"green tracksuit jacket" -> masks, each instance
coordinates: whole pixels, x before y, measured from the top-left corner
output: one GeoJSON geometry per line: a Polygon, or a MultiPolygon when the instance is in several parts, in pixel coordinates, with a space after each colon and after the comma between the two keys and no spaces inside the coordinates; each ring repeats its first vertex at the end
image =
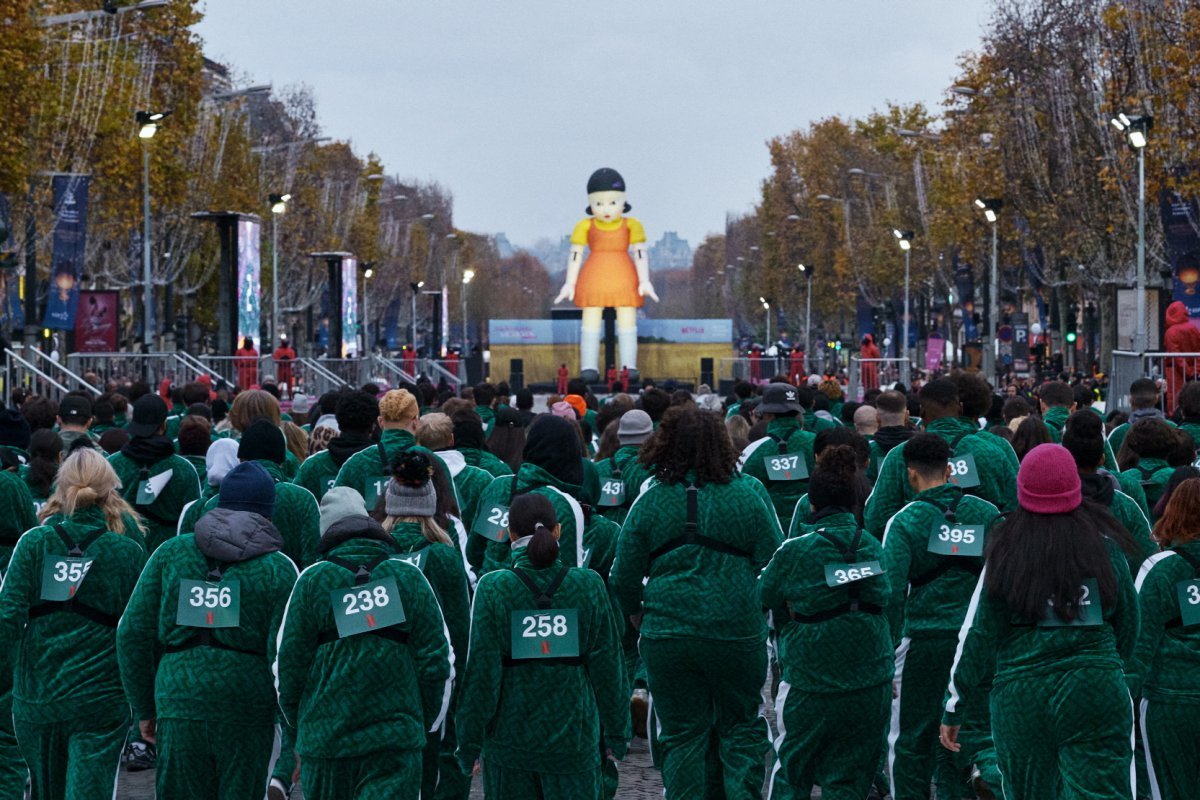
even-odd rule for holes
{"type": "MultiPolygon", "coordinates": [[[[334,614],[342,611],[341,598],[335,607],[331,593],[350,594],[355,589],[355,573],[328,560],[318,561],[301,572],[288,603],[280,632],[275,670],[279,701],[287,722],[297,728],[296,751],[302,758],[329,759],[355,758],[388,751],[411,751],[419,762],[427,731],[441,725],[448,705],[453,674],[453,657],[446,628],[434,592],[417,566],[386,557],[371,571],[370,582],[393,579],[405,619],[395,628],[408,636],[405,644],[367,632],[322,642],[322,635],[337,637],[334,614]],[[364,681],[364,676],[386,676],[386,680],[364,681]]],[[[372,539],[352,538],[333,547],[324,555],[363,565],[390,554],[388,546],[372,539]]],[[[346,524],[357,524],[357,518],[336,523],[330,530],[346,524]]]]}
{"type": "Polygon", "coordinates": [[[1004,796],[1009,800],[1037,800],[1059,796],[1060,786],[1076,787],[1077,795],[1106,800],[1132,799],[1132,711],[1123,671],[1138,638],[1139,619],[1136,594],[1124,557],[1111,541],[1107,545],[1118,587],[1115,607],[1099,609],[1102,618],[1098,624],[1043,627],[1036,621],[1017,618],[1000,599],[988,596],[983,575],[976,586],[962,631],[946,698],[943,724],[955,726],[979,699],[979,688],[992,678],[991,715],[1004,796]]]}
{"type": "MultiPolygon", "coordinates": [[[[1043,419],[1053,443],[1061,444],[1063,431],[1071,412],[1067,408],[1056,406],[1047,410],[1043,419]]],[[[1116,462],[1113,449],[1110,445],[1108,440],[1104,442],[1104,468],[1116,472],[1116,462]]]]}
{"type": "Polygon", "coordinates": [[[1198,451],[1200,451],[1200,419],[1194,418],[1185,418],[1178,427],[1189,435],[1198,451]]]}
{"type": "Polygon", "coordinates": [[[379,445],[366,448],[352,456],[342,465],[335,482],[335,486],[347,486],[354,489],[364,496],[369,512],[375,508],[378,498],[385,494],[387,483],[391,476],[391,464],[398,454],[415,448],[437,459],[436,454],[416,444],[415,436],[409,431],[397,429],[383,430],[379,445]],[[385,453],[387,463],[383,463],[379,450],[381,445],[385,453]]]}
{"type": "Polygon", "coordinates": [[[471,526],[466,549],[467,559],[478,575],[508,566],[511,552],[507,535],[503,541],[492,540],[480,533],[487,519],[497,515],[496,509],[501,509],[500,516],[506,519],[507,509],[515,495],[533,491],[548,498],[554,506],[561,531],[559,560],[569,566],[578,566],[584,563],[584,542],[581,533],[585,528],[583,509],[576,498],[581,489],[559,479],[540,467],[531,463],[524,463],[517,474],[494,479],[480,498],[479,511],[471,526]]]}
{"type": "MultiPolygon", "coordinates": [[[[956,456],[969,454],[973,455],[980,484],[968,492],[992,503],[1003,513],[1016,508],[1016,477],[1019,464],[1011,447],[998,437],[980,432],[972,421],[954,418],[942,418],[926,424],[926,431],[941,436],[950,443],[956,456]]],[[[878,537],[882,537],[886,524],[903,506],[914,498],[915,494],[908,481],[903,452],[904,444],[890,450],[881,467],[879,476],[864,512],[864,520],[867,531],[878,537]]]]}
{"type": "Polygon", "coordinates": [[[146,539],[150,552],[177,532],[177,525],[184,507],[190,502],[199,498],[201,493],[200,482],[192,465],[181,456],[173,455],[144,468],[120,451],[109,457],[109,462],[116,472],[122,484],[121,493],[142,517],[147,527],[146,539]],[[168,470],[172,471],[171,477],[150,505],[141,505],[137,503],[140,481],[160,475],[168,470]]]}
{"type": "Polygon", "coordinates": [[[207,469],[206,458],[203,456],[180,456],[185,460],[192,465],[196,472],[201,487],[207,486],[207,469]]]}
{"type": "Polygon", "coordinates": [[[271,670],[278,628],[298,570],[280,550],[284,540],[268,519],[248,512],[215,509],[199,520],[197,533],[178,536],[167,541],[149,559],[118,628],[118,658],[126,694],[137,720],[158,719],[156,785],[160,796],[259,797],[266,782],[278,709],[271,670]],[[180,624],[177,617],[186,602],[205,610],[203,588],[235,587],[238,595],[237,626],[217,628],[180,624]]]}
{"type": "Polygon", "coordinates": [[[460,505],[460,519],[469,525],[476,518],[481,496],[493,479],[492,475],[482,468],[469,465],[463,455],[456,450],[438,451],[438,456],[446,466],[455,488],[460,505]]]}
{"type": "Polygon", "coordinates": [[[641,445],[626,445],[619,448],[611,458],[597,462],[597,470],[602,486],[605,481],[614,480],[621,482],[624,495],[623,502],[615,506],[601,505],[600,511],[608,518],[619,525],[623,523],[628,511],[640,492],[642,486],[650,476],[650,471],[637,461],[641,451],[641,445]]]}
{"type": "Polygon", "coordinates": [[[9,559],[19,539],[24,532],[38,525],[34,510],[34,503],[28,484],[13,471],[0,471],[0,574],[7,572],[9,559]]]}
{"type": "Polygon", "coordinates": [[[699,544],[678,546],[655,557],[658,549],[685,536],[687,482],[672,484],[653,483],[638,497],[623,527],[609,581],[625,615],[644,613],[640,629],[642,637],[713,639],[754,643],[765,641],[766,625],[758,595],[757,575],[783,540],[773,508],[764,500],[760,483],[741,473],[727,483],[700,486],[697,494],[698,533],[738,551],[737,555],[699,544]]]}
{"type": "Polygon", "coordinates": [[[851,513],[824,515],[815,530],[784,542],[760,577],[763,605],[770,609],[780,636],[780,659],[783,672],[775,706],[779,732],[774,742],[778,761],[771,777],[771,794],[795,792],[797,797],[809,794],[814,784],[822,786],[822,797],[857,799],[867,796],[884,745],[879,733],[885,725],[891,693],[889,683],[894,672],[892,646],[884,613],[889,598],[889,575],[874,567],[883,561],[879,541],[863,533],[851,513]],[[865,564],[872,576],[849,580],[862,573],[865,564]]]}
{"type": "Polygon", "coordinates": [[[390,533],[396,542],[396,558],[417,566],[424,574],[438,600],[448,632],[450,643],[461,662],[467,652],[470,621],[470,602],[467,575],[461,553],[454,545],[432,542],[426,539],[419,525],[412,523],[397,523],[390,533]]]}
{"type": "Polygon", "coordinates": [[[495,423],[495,412],[493,408],[489,406],[476,406],[474,410],[479,415],[484,427],[484,433],[485,439],[491,435],[494,429],[495,423]]]}
{"type": "MultiPolygon", "coordinates": [[[[24,480],[14,471],[0,471],[0,581],[6,572],[13,549],[23,532],[38,525],[34,512],[29,488],[24,480]]],[[[12,719],[12,693],[10,680],[2,680],[0,684],[0,797],[22,797],[25,787],[27,770],[16,741],[12,719]]],[[[0,657],[0,671],[11,675],[12,665],[11,649],[6,649],[0,657]]]]}
{"type": "MultiPolygon", "coordinates": [[[[533,568],[519,542],[513,549],[512,570],[498,570],[480,578],[473,606],[470,649],[457,715],[459,761],[467,770],[480,754],[505,768],[552,774],[599,772],[602,744],[621,758],[631,731],[618,631],[603,583],[593,571],[556,565],[542,569],[533,568]],[[564,568],[567,572],[551,597],[547,614],[559,609],[576,611],[578,663],[537,658],[513,660],[513,645],[529,628],[524,619],[542,613],[535,595],[513,570],[519,570],[545,591],[564,568]],[[554,702],[546,702],[546,688],[553,687],[554,702]]],[[[546,639],[551,647],[559,640],[546,639]]]]}
{"type": "Polygon", "coordinates": [[[188,504],[184,509],[177,530],[177,534],[192,533],[195,529],[195,524],[208,507],[209,502],[219,494],[219,487],[205,485],[199,499],[188,504]]]}
{"type": "Polygon", "coordinates": [[[457,448],[463,455],[469,465],[481,468],[490,473],[494,478],[513,474],[512,468],[502,460],[487,450],[473,448],[461,447],[457,448]]]}
{"type": "Polygon", "coordinates": [[[1131,574],[1135,576],[1144,559],[1157,552],[1158,548],[1151,538],[1151,528],[1148,519],[1137,502],[1121,490],[1119,480],[1112,474],[1102,470],[1092,474],[1081,473],[1083,496],[1108,508],[1110,512],[1132,537],[1138,547],[1135,553],[1125,553],[1131,574]]]}
{"type": "Polygon", "coordinates": [[[808,482],[807,477],[816,466],[813,452],[814,434],[801,428],[798,418],[781,418],[773,419],[767,426],[766,436],[748,445],[739,459],[739,465],[742,472],[757,479],[768,489],[781,526],[789,524],[799,498],[807,492],[808,482]],[[774,479],[768,476],[768,459],[773,460],[782,455],[801,455],[805,465],[802,479],[774,479]]]}
{"type": "MultiPolygon", "coordinates": [[[[317,560],[317,547],[320,536],[320,510],[315,498],[305,489],[286,480],[282,473],[280,465],[266,460],[256,460],[275,479],[275,503],[272,521],[284,540],[283,553],[289,557],[298,568],[302,569],[317,560]]],[[[218,507],[219,499],[218,494],[207,502],[200,514],[200,518],[218,507]]]]}
{"type": "Polygon", "coordinates": [[[1191,541],[1177,544],[1148,558],[1143,564],[1136,582],[1141,619],[1140,633],[1127,672],[1131,694],[1140,704],[1140,722],[1148,775],[1152,785],[1152,796],[1166,800],[1180,800],[1193,796],[1200,783],[1200,751],[1194,733],[1196,715],[1200,712],[1200,619],[1196,615],[1200,602],[1200,542],[1191,541]]]}
{"type": "Polygon", "coordinates": [[[1165,460],[1154,458],[1141,458],[1133,468],[1120,472],[1121,477],[1127,476],[1138,481],[1143,489],[1150,516],[1157,520],[1153,513],[1154,507],[1160,499],[1175,468],[1169,466],[1165,460]]]}
{"type": "MultiPolygon", "coordinates": [[[[1111,452],[1115,454],[1119,453],[1126,437],[1131,427],[1131,423],[1127,422],[1115,427],[1108,436],[1107,443],[1111,452]]],[[[1160,414],[1156,415],[1150,415],[1150,418],[1156,418],[1161,419],[1169,425],[1175,427],[1175,423],[1160,414]]]]}

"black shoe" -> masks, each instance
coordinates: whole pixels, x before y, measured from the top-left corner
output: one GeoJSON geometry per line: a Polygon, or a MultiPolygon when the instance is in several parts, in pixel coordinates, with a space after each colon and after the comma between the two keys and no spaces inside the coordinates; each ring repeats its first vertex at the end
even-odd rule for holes
{"type": "Polygon", "coordinates": [[[279,779],[273,777],[270,781],[267,792],[267,800],[288,800],[292,792],[292,786],[279,779]]]}
{"type": "Polygon", "coordinates": [[[156,764],[156,750],[153,744],[142,742],[132,742],[126,745],[122,758],[122,762],[127,770],[131,772],[139,772],[154,768],[156,764]]]}

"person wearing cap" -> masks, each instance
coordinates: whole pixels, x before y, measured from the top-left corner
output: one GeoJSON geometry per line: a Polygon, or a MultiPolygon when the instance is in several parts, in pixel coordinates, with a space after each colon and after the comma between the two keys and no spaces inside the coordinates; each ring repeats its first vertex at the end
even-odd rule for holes
{"type": "Polygon", "coordinates": [[[120,479],[122,495],[144,520],[147,531],[147,543],[151,553],[165,540],[176,533],[178,522],[186,505],[200,497],[201,491],[199,478],[191,464],[175,452],[174,444],[165,436],[167,413],[166,403],[157,395],[145,394],[133,404],[132,419],[125,428],[131,438],[118,453],[108,459],[120,479]]]}
{"type": "Polygon", "coordinates": [[[0,409],[0,447],[13,453],[21,465],[27,465],[29,461],[27,449],[29,445],[31,434],[31,428],[29,423],[19,410],[12,408],[0,409]]]}
{"type": "Polygon", "coordinates": [[[517,474],[494,479],[481,496],[476,517],[472,522],[466,548],[467,559],[478,575],[508,567],[511,556],[506,533],[508,508],[515,496],[530,492],[542,494],[555,506],[562,529],[560,558],[567,567],[587,565],[583,535],[586,523],[583,509],[577,498],[583,485],[582,446],[577,428],[574,423],[552,415],[542,415],[535,420],[528,430],[523,462],[517,474]]]}
{"type": "MultiPolygon", "coordinates": [[[[887,522],[883,539],[883,565],[891,586],[887,607],[896,668],[888,751],[889,778],[895,798],[914,797],[926,792],[934,777],[937,760],[950,760],[936,742],[942,702],[964,618],[983,565],[988,534],[1000,513],[993,504],[968,494],[949,481],[950,444],[934,433],[919,433],[905,443],[902,454],[908,480],[916,496],[887,522]]],[[[973,765],[981,771],[981,780],[995,792],[1000,790],[992,759],[985,756],[962,765],[969,770],[973,765]]],[[[986,706],[979,706],[981,726],[972,717],[970,731],[988,733],[986,706]]],[[[967,755],[988,751],[987,743],[964,737],[967,755]]]]}
{"type": "Polygon", "coordinates": [[[283,538],[271,521],[275,505],[272,476],[259,463],[247,462],[234,467],[221,483],[218,506],[197,522],[195,534],[179,535],[164,543],[147,562],[117,629],[117,653],[122,683],[143,737],[157,746],[156,790],[160,797],[261,798],[272,753],[277,709],[271,669],[276,636],[298,570],[282,552],[283,538]]]}
{"type": "Polygon", "coordinates": [[[777,550],[761,574],[762,606],[770,610],[779,635],[778,651],[782,672],[775,705],[779,735],[773,740],[777,758],[770,779],[771,796],[808,797],[815,783],[821,785],[822,797],[866,799],[883,750],[882,736],[892,698],[893,650],[887,622],[891,573],[880,565],[884,558],[879,541],[864,533],[851,510],[857,503],[855,484],[859,457],[848,444],[828,448],[817,463],[810,480],[809,499],[821,521],[816,530],[788,540],[777,550]]]}
{"type": "Polygon", "coordinates": [[[739,465],[742,473],[757,479],[767,488],[782,526],[790,524],[798,500],[807,490],[808,476],[816,465],[813,450],[814,434],[803,429],[800,418],[803,409],[799,401],[798,388],[786,383],[772,383],[766,387],[758,411],[767,422],[766,435],[748,445],[741,455],[739,465]]]}
{"type": "Polygon", "coordinates": [[[608,486],[608,497],[620,496],[620,502],[613,504],[605,503],[606,497],[602,496],[600,510],[607,518],[618,524],[622,523],[643,485],[650,476],[650,472],[638,462],[638,457],[642,446],[653,433],[653,424],[648,414],[640,409],[634,409],[624,413],[614,424],[618,426],[617,431],[619,447],[612,457],[598,462],[597,467],[603,496],[608,486]]]}
{"type": "Polygon", "coordinates": [[[441,728],[451,696],[455,656],[436,596],[419,567],[395,558],[396,541],[368,514],[361,495],[352,488],[339,486],[327,492],[321,503],[320,561],[303,570],[292,591],[279,634],[275,670],[278,699],[287,724],[295,730],[305,797],[311,800],[342,800],[353,796],[417,800],[421,790],[422,756],[427,731],[441,728]]]}
{"type": "Polygon", "coordinates": [[[1018,507],[991,531],[987,548],[987,562],[968,607],[945,700],[940,738],[944,747],[959,751],[959,727],[986,698],[980,691],[991,681],[991,725],[1006,800],[1039,800],[1070,794],[1100,800],[1133,799],[1133,714],[1123,666],[1132,658],[1139,627],[1138,598],[1118,543],[1123,533],[1113,517],[1091,503],[1083,504],[1078,472],[1072,456],[1060,445],[1041,444],[1026,454],[1017,478],[1018,507]]]}
{"type": "MultiPolygon", "coordinates": [[[[436,521],[438,499],[433,480],[433,463],[427,454],[414,450],[402,454],[393,465],[393,475],[387,489],[382,527],[396,542],[396,557],[418,567],[428,580],[440,606],[447,627],[451,648],[462,661],[468,652],[470,613],[469,582],[461,551],[452,533],[445,531],[436,521]]],[[[441,797],[468,797],[471,782],[463,776],[454,759],[456,743],[454,721],[455,704],[452,699],[443,728],[429,732],[423,762],[422,797],[441,797]]]]}
{"type": "MultiPolygon", "coordinates": [[[[925,431],[941,436],[949,444],[955,460],[955,469],[964,468],[964,474],[952,476],[968,493],[988,501],[1004,514],[1016,508],[1016,477],[1019,463],[1010,445],[996,436],[980,435],[979,426],[973,421],[962,418],[959,387],[951,378],[938,378],[926,384],[920,391],[921,410],[925,431]]],[[[900,444],[890,450],[880,465],[878,477],[864,513],[864,525],[872,535],[881,538],[888,520],[915,498],[915,492],[908,480],[903,451],[905,444],[900,444]]]]}
{"type": "Polygon", "coordinates": [[[313,406],[313,399],[302,392],[297,392],[292,395],[290,414],[294,421],[307,433],[311,432],[308,423],[308,415],[313,406]]]}
{"type": "MultiPolygon", "coordinates": [[[[415,434],[419,413],[417,398],[405,389],[388,390],[380,399],[378,423],[382,433],[378,443],[351,456],[341,467],[335,480],[335,486],[348,486],[362,494],[368,509],[374,510],[385,492],[391,476],[391,465],[400,454],[414,448],[429,452],[417,444],[415,434]]],[[[436,467],[445,471],[445,464],[434,456],[436,467]]]]}
{"type": "Polygon", "coordinates": [[[218,495],[220,485],[225,476],[239,463],[237,456],[239,444],[235,439],[222,438],[211,443],[205,454],[205,477],[201,497],[185,506],[176,533],[189,533],[195,531],[195,524],[204,511],[207,504],[218,495]]]}
{"type": "Polygon", "coordinates": [[[604,584],[592,571],[566,566],[559,552],[560,525],[557,509],[544,494],[519,494],[512,502],[508,532],[513,568],[491,573],[480,580],[472,609],[471,642],[458,707],[458,759],[464,773],[471,773],[481,755],[485,796],[489,798],[544,798],[550,800],[602,797],[601,763],[623,757],[630,731],[617,625],[604,584]],[[547,691],[553,691],[553,702],[547,702],[547,691]]]}
{"type": "Polygon", "coordinates": [[[667,798],[705,797],[708,752],[717,752],[728,797],[758,797],[763,787],[765,759],[769,744],[766,723],[759,714],[760,694],[767,669],[767,628],[759,597],[758,575],[782,542],[782,533],[770,497],[759,482],[736,470],[737,457],[719,415],[679,406],[668,411],[640,456],[641,463],[654,469],[655,480],[639,495],[624,523],[608,584],[628,622],[640,630],[640,647],[660,733],[655,752],[660,753],[667,798]]]}
{"type": "Polygon", "coordinates": [[[92,403],[87,397],[74,394],[67,394],[59,404],[58,417],[58,423],[59,435],[62,440],[64,453],[69,453],[76,439],[85,438],[90,442],[94,440],[89,430],[92,420],[92,403]]]}
{"type": "Polygon", "coordinates": [[[484,430],[481,418],[473,410],[465,409],[451,414],[454,430],[455,449],[461,453],[468,465],[483,469],[495,478],[513,475],[514,471],[509,465],[488,450],[485,440],[484,430]]]}
{"type": "MultiPolygon", "coordinates": [[[[282,472],[286,449],[283,433],[266,419],[258,419],[244,430],[238,443],[237,456],[240,462],[252,462],[260,464],[274,480],[275,511],[272,521],[283,537],[283,551],[300,570],[316,561],[319,533],[319,509],[316,500],[308,490],[287,481],[282,472]]],[[[219,506],[219,496],[207,500],[199,514],[198,520],[219,506]]]]}
{"type": "Polygon", "coordinates": [[[337,433],[328,442],[324,449],[311,455],[301,464],[294,481],[298,485],[308,489],[319,502],[326,492],[335,485],[338,473],[343,465],[355,454],[375,446],[370,437],[379,413],[378,400],[360,389],[341,394],[337,399],[335,415],[337,433]]]}
{"type": "Polygon", "coordinates": [[[116,778],[130,722],[130,710],[122,692],[116,655],[116,628],[147,557],[142,545],[121,531],[132,510],[121,497],[119,477],[98,450],[83,447],[64,460],[52,495],[42,513],[43,519],[60,521],[31,528],[17,541],[0,590],[0,653],[11,654],[15,667],[12,671],[12,716],[16,738],[28,768],[34,798],[85,798],[114,796],[116,778]]]}

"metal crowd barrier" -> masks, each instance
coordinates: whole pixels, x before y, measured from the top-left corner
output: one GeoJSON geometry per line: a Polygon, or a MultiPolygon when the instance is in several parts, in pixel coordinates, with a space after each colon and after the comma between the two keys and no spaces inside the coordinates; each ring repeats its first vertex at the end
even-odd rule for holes
{"type": "Polygon", "coordinates": [[[904,358],[891,358],[861,359],[851,355],[850,362],[848,396],[851,400],[861,402],[866,391],[883,388],[898,381],[910,386],[911,360],[904,358]]]}
{"type": "Polygon", "coordinates": [[[1158,352],[1138,353],[1126,351],[1113,351],[1112,356],[1112,368],[1109,374],[1107,405],[1109,411],[1116,409],[1130,411],[1130,386],[1136,379],[1149,378],[1159,382],[1162,387],[1160,406],[1166,414],[1174,412],[1178,394],[1186,382],[1200,379],[1200,353],[1174,353],[1158,352]]]}
{"type": "Polygon", "coordinates": [[[5,366],[3,384],[3,393],[6,406],[10,404],[13,390],[18,387],[24,388],[33,394],[48,397],[58,402],[72,390],[45,372],[32,362],[13,350],[6,348],[4,352],[5,366]]]}
{"type": "Polygon", "coordinates": [[[124,383],[143,379],[154,388],[165,378],[175,383],[195,381],[200,375],[212,373],[184,352],[116,353],[72,353],[67,356],[66,363],[71,371],[79,375],[94,374],[98,377],[102,386],[109,382],[124,383]]]}

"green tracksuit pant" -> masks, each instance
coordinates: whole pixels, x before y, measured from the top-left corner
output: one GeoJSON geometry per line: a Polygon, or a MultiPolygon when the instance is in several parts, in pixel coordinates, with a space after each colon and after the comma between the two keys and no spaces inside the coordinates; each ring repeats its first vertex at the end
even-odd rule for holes
{"type": "Polygon", "coordinates": [[[15,731],[22,755],[29,766],[33,797],[39,800],[57,800],[114,797],[120,761],[130,720],[128,708],[109,714],[107,719],[94,722],[82,720],[43,724],[14,720],[15,731]]]}
{"type": "Polygon", "coordinates": [[[1200,786],[1200,741],[1196,736],[1196,722],[1200,717],[1200,703],[1174,700],[1142,699],[1140,706],[1140,725],[1152,797],[1156,800],[1180,800],[1194,798],[1200,786]]]}
{"type": "Polygon", "coordinates": [[[1093,667],[1011,679],[994,688],[991,697],[992,723],[1005,800],[1132,800],[1135,795],[1132,743],[1133,723],[1132,706],[1122,671],[1118,668],[1093,667]]]}
{"type": "Polygon", "coordinates": [[[587,772],[562,774],[542,773],[506,767],[492,759],[484,758],[482,764],[484,794],[487,800],[578,800],[599,800],[601,793],[601,774],[599,766],[587,772]]]}
{"type": "Polygon", "coordinates": [[[662,769],[666,800],[695,800],[706,795],[707,756],[715,734],[725,799],[761,798],[769,740],[766,721],[760,714],[761,689],[766,677],[767,657],[765,644],[693,639],[653,639],[642,637],[641,647],[658,727],[656,747],[662,769]]]}
{"type": "Polygon", "coordinates": [[[962,796],[970,796],[969,787],[974,770],[978,769],[981,778],[990,790],[998,796],[1000,792],[1001,780],[997,764],[997,757],[991,729],[990,705],[985,701],[991,690],[980,687],[980,702],[975,704],[966,714],[957,739],[962,749],[956,753],[951,753],[949,762],[939,760],[937,778],[937,800],[959,800],[962,796]]]}
{"type": "Polygon", "coordinates": [[[194,800],[261,800],[267,784],[268,772],[274,741],[275,725],[249,725],[160,718],[157,722],[157,764],[156,785],[158,797],[194,800]]]}
{"type": "Polygon", "coordinates": [[[11,712],[11,689],[0,695],[0,800],[21,800],[24,794],[28,772],[13,729],[13,720],[11,712]]]}
{"type": "Polygon", "coordinates": [[[455,757],[457,741],[454,725],[453,708],[447,715],[443,730],[428,734],[426,747],[423,753],[422,776],[422,798],[433,800],[467,800],[470,794],[471,776],[463,774],[455,757]]]}
{"type": "Polygon", "coordinates": [[[301,766],[303,790],[306,800],[419,800],[422,772],[422,752],[418,750],[383,750],[366,755],[332,759],[308,757],[301,758],[301,766]]]}
{"type": "Polygon", "coordinates": [[[835,693],[813,693],[800,691],[783,681],[776,702],[777,737],[774,742],[777,760],[768,789],[768,800],[777,800],[781,797],[809,797],[814,785],[820,785],[822,800],[862,800],[870,791],[873,773],[882,753],[883,743],[879,733],[887,723],[892,696],[891,683],[854,691],[835,693]]]}
{"type": "Polygon", "coordinates": [[[951,755],[938,742],[943,699],[947,688],[957,643],[954,637],[905,638],[897,650],[895,680],[896,695],[892,702],[890,724],[888,731],[888,770],[893,800],[927,800],[939,763],[951,761],[951,755]]]}

